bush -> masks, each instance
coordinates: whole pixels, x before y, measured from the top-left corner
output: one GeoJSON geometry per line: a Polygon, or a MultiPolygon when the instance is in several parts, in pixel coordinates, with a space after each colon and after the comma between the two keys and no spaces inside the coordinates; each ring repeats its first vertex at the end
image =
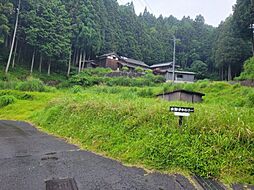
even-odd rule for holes
{"type": "Polygon", "coordinates": [[[45,87],[44,83],[40,80],[39,79],[29,78],[27,81],[21,82],[17,84],[16,88],[17,90],[26,91],[35,91],[42,92],[46,90],[45,87]]]}
{"type": "Polygon", "coordinates": [[[239,77],[235,79],[244,80],[254,80],[254,55],[253,57],[249,59],[246,62],[245,60],[244,67],[244,72],[242,72],[240,77],[239,77]]]}
{"type": "Polygon", "coordinates": [[[196,79],[203,79],[207,77],[208,68],[207,64],[199,60],[197,60],[193,62],[190,69],[191,71],[196,73],[196,79]]]}
{"type": "Polygon", "coordinates": [[[135,72],[140,73],[141,73],[145,70],[140,67],[136,67],[135,70],[135,72]]]}
{"type": "Polygon", "coordinates": [[[153,97],[154,95],[153,90],[150,88],[146,88],[141,90],[137,93],[139,95],[137,96],[144,97],[153,97]]]}
{"type": "Polygon", "coordinates": [[[97,67],[99,68],[95,68],[87,69],[84,70],[78,75],[82,77],[83,76],[97,76],[104,77],[105,75],[110,73],[111,72],[113,71],[109,68],[103,68],[97,67]]]}
{"type": "Polygon", "coordinates": [[[247,103],[246,103],[248,107],[249,107],[253,108],[254,106],[254,93],[252,93],[248,95],[247,98],[247,103]]]}
{"type": "Polygon", "coordinates": [[[7,106],[14,103],[16,100],[16,98],[14,96],[10,95],[3,95],[5,96],[1,96],[0,99],[0,108],[3,107],[7,106]]]}
{"type": "Polygon", "coordinates": [[[33,98],[34,97],[30,94],[22,92],[17,91],[3,90],[5,91],[0,91],[0,97],[5,96],[13,96],[17,99],[22,100],[32,100],[33,98]]]}
{"type": "Polygon", "coordinates": [[[146,75],[140,75],[139,77],[135,78],[130,78],[125,76],[115,77],[106,77],[104,74],[108,72],[110,70],[100,69],[95,69],[95,71],[90,70],[86,70],[80,74],[74,76],[69,79],[68,83],[63,83],[59,86],[64,86],[69,87],[75,85],[86,87],[97,85],[105,84],[109,86],[136,86],[140,87],[147,86],[155,86],[156,84],[165,82],[165,78],[162,76],[156,76],[148,72],[146,75]]]}
{"type": "Polygon", "coordinates": [[[16,86],[18,82],[14,81],[0,81],[0,90],[11,89],[15,89],[16,86]]]}
{"type": "Polygon", "coordinates": [[[122,68],[122,71],[124,71],[128,72],[129,70],[129,68],[125,66],[125,67],[122,68]]]}
{"type": "Polygon", "coordinates": [[[77,94],[77,93],[81,93],[83,90],[82,86],[77,85],[73,86],[70,90],[71,92],[77,94]]]}

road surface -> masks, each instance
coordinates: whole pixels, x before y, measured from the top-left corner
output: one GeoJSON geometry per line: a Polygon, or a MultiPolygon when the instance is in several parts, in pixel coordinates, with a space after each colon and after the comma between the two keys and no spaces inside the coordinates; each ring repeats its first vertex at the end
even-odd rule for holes
{"type": "Polygon", "coordinates": [[[7,121],[0,121],[0,190],[47,190],[57,190],[61,188],[64,190],[71,186],[71,182],[66,183],[66,179],[72,179],[73,184],[72,189],[85,190],[175,190],[195,190],[194,186],[184,177],[180,175],[165,175],[157,173],[148,174],[142,169],[131,167],[127,167],[118,162],[95,154],[87,151],[82,151],[77,147],[67,143],[63,140],[38,131],[35,127],[23,122],[7,121]]]}

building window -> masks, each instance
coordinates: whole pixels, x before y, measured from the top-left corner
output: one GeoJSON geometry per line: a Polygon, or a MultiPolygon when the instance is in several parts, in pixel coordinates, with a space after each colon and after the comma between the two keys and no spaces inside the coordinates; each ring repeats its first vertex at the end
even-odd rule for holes
{"type": "Polygon", "coordinates": [[[183,76],[182,74],[178,74],[177,77],[177,78],[181,78],[182,80],[183,76]]]}

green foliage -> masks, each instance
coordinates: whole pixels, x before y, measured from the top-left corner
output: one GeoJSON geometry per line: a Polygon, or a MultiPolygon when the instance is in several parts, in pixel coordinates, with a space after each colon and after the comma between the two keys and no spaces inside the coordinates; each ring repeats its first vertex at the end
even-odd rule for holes
{"type": "Polygon", "coordinates": [[[8,95],[2,95],[4,96],[0,96],[0,108],[7,106],[11,104],[15,103],[16,99],[14,96],[8,95]]]}
{"type": "Polygon", "coordinates": [[[1,1],[0,4],[0,46],[3,42],[4,43],[5,36],[7,36],[10,30],[9,22],[10,18],[10,17],[12,14],[13,4],[11,2],[5,1],[1,1]]]}
{"type": "Polygon", "coordinates": [[[129,70],[129,68],[125,66],[125,67],[122,68],[122,71],[128,72],[129,70]]]}
{"type": "MultiPolygon", "coordinates": [[[[77,71],[76,67],[78,61],[82,54],[85,55],[83,59],[96,59],[97,55],[103,54],[112,51],[119,52],[120,55],[140,60],[142,60],[149,65],[157,63],[169,62],[172,58],[169,52],[173,52],[173,44],[168,41],[174,35],[178,38],[176,60],[178,65],[185,69],[191,67],[195,60],[199,60],[207,64],[210,73],[214,75],[218,73],[218,69],[229,69],[228,65],[232,66],[232,76],[239,75],[243,61],[247,59],[250,55],[250,43],[245,41],[250,38],[252,34],[248,27],[253,21],[253,7],[250,6],[250,1],[238,0],[234,12],[234,16],[229,18],[217,28],[207,25],[202,15],[198,15],[194,20],[189,17],[184,17],[180,20],[172,16],[166,17],[161,16],[157,18],[146,9],[143,13],[138,16],[135,13],[133,3],[120,6],[116,0],[100,0],[96,1],[88,0],[85,1],[81,0],[72,1],[66,0],[43,0],[31,1],[25,0],[21,2],[21,9],[20,19],[17,36],[18,44],[18,54],[16,62],[30,64],[31,60],[32,51],[35,50],[35,66],[42,56],[42,69],[44,72],[47,66],[52,65],[52,70],[57,71],[67,71],[66,64],[70,55],[71,57],[72,72],[77,71]],[[29,51],[19,51],[20,47],[29,51]],[[235,25],[239,26],[240,30],[235,25]]],[[[3,43],[7,36],[11,36],[10,31],[13,31],[13,24],[8,23],[10,21],[14,22],[15,16],[12,5],[13,1],[7,0],[0,3],[0,43],[3,43]]],[[[0,51],[0,57],[2,57],[2,51],[0,51]]]]}
{"type": "Polygon", "coordinates": [[[252,36],[252,31],[249,29],[250,25],[254,23],[254,10],[253,1],[251,0],[237,0],[236,4],[234,8],[234,12],[233,17],[234,20],[233,24],[234,24],[237,31],[240,36],[246,39],[251,40],[252,36]]]}
{"type": "Polygon", "coordinates": [[[225,79],[232,80],[232,75],[236,75],[238,76],[240,74],[243,62],[251,55],[251,48],[249,44],[242,38],[241,38],[235,33],[236,29],[234,25],[233,24],[233,17],[231,16],[227,18],[225,22],[221,23],[218,29],[218,33],[215,45],[213,51],[214,49],[214,58],[216,65],[216,67],[220,69],[222,71],[220,72],[227,70],[227,74],[225,78],[222,79],[225,79]]]}
{"type": "Polygon", "coordinates": [[[43,82],[41,80],[33,78],[29,78],[28,80],[23,82],[19,82],[16,87],[17,90],[26,91],[36,91],[41,92],[45,91],[45,86],[43,82]]]}
{"type": "Polygon", "coordinates": [[[254,57],[251,58],[245,61],[244,66],[244,72],[242,72],[240,77],[236,79],[245,80],[254,80],[254,57]]]}
{"type": "MultiPolygon", "coordinates": [[[[169,105],[190,106],[194,106],[186,103],[170,103],[154,99],[136,97],[135,92],[140,93],[144,97],[150,96],[151,88],[141,90],[137,89],[115,88],[103,87],[94,87],[91,91],[89,89],[85,92],[74,97],[66,99],[57,99],[49,104],[43,111],[34,116],[37,123],[49,132],[65,137],[73,139],[87,149],[97,151],[131,164],[140,164],[152,168],[159,169],[165,171],[177,168],[190,171],[199,175],[206,177],[213,177],[230,181],[226,182],[238,182],[253,183],[253,177],[251,174],[251,169],[253,165],[251,161],[253,149],[253,109],[235,108],[228,105],[210,104],[199,104],[195,105],[196,112],[185,122],[186,126],[180,130],[178,127],[178,119],[168,112],[169,105]],[[103,94],[95,94],[94,92],[98,88],[99,92],[103,94]]],[[[216,92],[230,88],[231,86],[219,84],[218,85],[212,84],[216,92]]],[[[204,88],[212,88],[208,82],[208,87],[198,84],[204,88]]]]}
{"type": "Polygon", "coordinates": [[[198,78],[198,80],[207,78],[208,71],[208,67],[207,64],[199,60],[196,61],[195,60],[191,66],[191,70],[190,68],[191,71],[196,73],[196,75],[195,76],[197,80],[198,78]]]}
{"type": "Polygon", "coordinates": [[[1,90],[0,93],[0,97],[5,96],[9,96],[14,97],[19,100],[33,100],[33,98],[34,98],[31,94],[18,91],[5,90],[1,90]]]}
{"type": "Polygon", "coordinates": [[[26,120],[35,123],[48,132],[70,139],[84,148],[93,151],[106,154],[111,157],[121,160],[126,163],[145,166],[151,169],[157,169],[163,171],[181,170],[193,172],[206,177],[214,177],[228,183],[236,182],[253,183],[253,177],[252,172],[253,164],[251,160],[253,152],[253,128],[254,124],[253,115],[254,90],[237,84],[231,85],[227,83],[205,80],[192,84],[173,84],[169,83],[151,87],[95,86],[88,88],[77,86],[63,92],[59,91],[52,93],[36,92],[0,91],[0,96],[12,96],[19,100],[14,104],[0,108],[0,118],[26,120]],[[192,104],[181,102],[169,102],[157,99],[153,95],[176,89],[186,89],[206,93],[203,104],[192,104]],[[189,106],[194,106],[196,111],[191,117],[184,121],[185,125],[182,129],[178,129],[178,119],[167,111],[170,105],[189,106]],[[21,99],[25,94],[33,97],[21,99]]]}
{"type": "Polygon", "coordinates": [[[106,77],[106,74],[108,74],[113,71],[109,69],[98,68],[96,69],[92,69],[84,70],[81,74],[72,76],[69,80],[69,85],[65,83],[65,86],[79,85],[85,87],[103,84],[105,84],[109,86],[140,86],[138,87],[145,86],[154,86],[157,84],[165,82],[165,78],[161,76],[156,76],[150,73],[138,78],[121,77],[117,77],[109,78],[111,77],[106,77]]]}
{"type": "Polygon", "coordinates": [[[254,92],[253,92],[247,95],[247,106],[251,108],[253,108],[254,106],[254,92]]]}
{"type": "Polygon", "coordinates": [[[135,72],[140,73],[144,72],[144,70],[140,67],[136,67],[135,70],[135,72]]]}
{"type": "Polygon", "coordinates": [[[82,86],[77,85],[73,86],[70,90],[71,92],[75,94],[80,93],[84,90],[83,89],[82,86]]]}

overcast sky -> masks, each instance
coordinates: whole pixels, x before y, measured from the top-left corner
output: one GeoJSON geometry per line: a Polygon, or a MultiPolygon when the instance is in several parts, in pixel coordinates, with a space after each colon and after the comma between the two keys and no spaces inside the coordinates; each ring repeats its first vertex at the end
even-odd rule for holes
{"type": "Polygon", "coordinates": [[[222,20],[229,16],[232,12],[232,7],[236,2],[236,0],[118,0],[119,4],[125,4],[129,2],[133,1],[135,6],[136,12],[138,14],[143,11],[145,7],[157,17],[161,14],[164,16],[172,15],[180,19],[184,16],[189,16],[194,19],[199,13],[205,17],[206,23],[214,26],[218,26],[222,20]]]}

